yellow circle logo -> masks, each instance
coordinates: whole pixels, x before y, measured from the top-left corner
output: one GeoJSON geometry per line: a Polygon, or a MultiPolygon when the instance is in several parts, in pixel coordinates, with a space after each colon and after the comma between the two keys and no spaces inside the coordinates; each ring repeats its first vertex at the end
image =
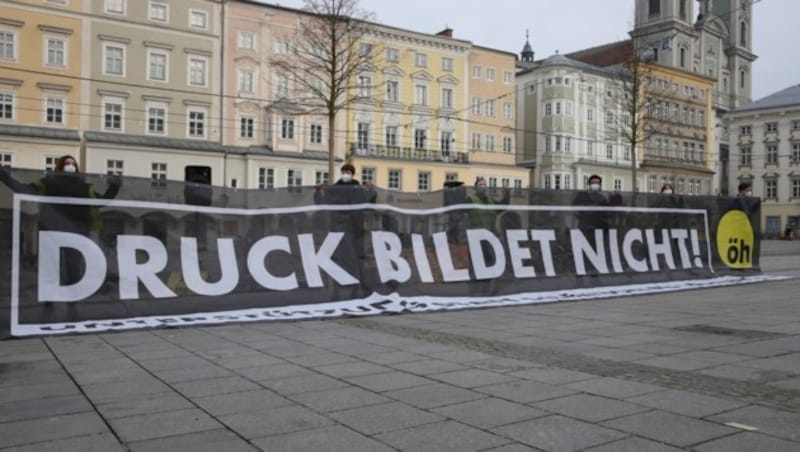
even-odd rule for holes
{"type": "Polygon", "coordinates": [[[719,255],[723,263],[730,268],[739,269],[752,268],[754,258],[753,254],[755,249],[755,240],[753,228],[746,213],[740,210],[731,210],[724,215],[720,221],[717,230],[717,247],[719,255]]]}

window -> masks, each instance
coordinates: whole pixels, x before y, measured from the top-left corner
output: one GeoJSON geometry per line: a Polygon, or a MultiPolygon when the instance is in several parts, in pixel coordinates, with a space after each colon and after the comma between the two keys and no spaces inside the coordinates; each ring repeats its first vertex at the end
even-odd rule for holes
{"type": "Polygon", "coordinates": [[[385,146],[396,147],[398,142],[397,136],[398,130],[398,126],[387,126],[385,129],[385,146]]]}
{"type": "Polygon", "coordinates": [[[318,124],[310,124],[310,142],[313,144],[322,144],[322,125],[318,124]]]}
{"type": "Polygon", "coordinates": [[[317,170],[315,173],[315,183],[318,184],[326,184],[328,181],[328,177],[329,175],[327,171],[321,171],[317,170]]]}
{"type": "Polygon", "coordinates": [[[253,82],[253,72],[246,70],[240,70],[238,74],[238,91],[241,93],[253,93],[254,89],[253,82]]]}
{"type": "Polygon", "coordinates": [[[441,64],[442,71],[451,72],[454,70],[454,62],[452,58],[444,57],[441,58],[442,66],[441,64]]]}
{"type": "Polygon", "coordinates": [[[506,153],[512,153],[513,151],[513,141],[511,137],[504,137],[503,140],[503,151],[506,153]]]}
{"type": "Polygon", "coordinates": [[[592,108],[587,108],[587,121],[594,121],[594,109],[592,108]]]}
{"type": "Polygon", "coordinates": [[[358,51],[359,56],[364,57],[370,57],[373,51],[373,46],[372,44],[364,43],[360,43],[359,46],[359,53],[358,51]]]}
{"type": "Polygon", "coordinates": [[[147,117],[148,127],[147,132],[150,134],[157,134],[161,135],[166,133],[166,108],[159,106],[148,106],[147,117]]]}
{"type": "Polygon", "coordinates": [[[389,169],[388,174],[388,188],[395,190],[401,190],[402,186],[401,184],[402,178],[402,170],[396,169],[389,169]]]}
{"type": "Polygon", "coordinates": [[[743,89],[745,88],[745,72],[746,71],[742,70],[740,72],[740,88],[743,89]]]}
{"type": "Polygon", "coordinates": [[[452,132],[446,131],[442,131],[440,135],[440,150],[443,157],[449,157],[451,152],[452,142],[454,141],[453,137],[452,132]]]}
{"type": "Polygon", "coordinates": [[[107,160],[106,171],[106,175],[122,175],[124,172],[124,161],[120,160],[107,160]]]}
{"type": "Polygon", "coordinates": [[[547,152],[551,152],[552,150],[552,137],[548,135],[548,136],[545,137],[545,151],[547,152]]]}
{"type": "Polygon", "coordinates": [[[370,128],[370,124],[365,122],[357,122],[357,145],[358,149],[368,149],[369,143],[370,128]]]}
{"type": "Polygon", "coordinates": [[[479,133],[473,133],[472,136],[472,149],[475,150],[481,150],[481,139],[482,135],[479,133]]]}
{"type": "Polygon", "coordinates": [[[398,62],[399,60],[399,49],[395,48],[387,48],[386,51],[386,60],[389,62],[398,62]]]}
{"type": "Polygon", "coordinates": [[[504,71],[504,78],[503,80],[505,84],[509,84],[513,83],[513,73],[510,71],[504,71]]]}
{"type": "Polygon", "coordinates": [[[593,157],[594,155],[594,143],[590,141],[588,142],[587,143],[587,156],[593,157]]]}
{"type": "Polygon", "coordinates": [[[15,40],[16,36],[14,33],[5,31],[0,31],[0,60],[12,61],[16,60],[16,53],[15,40]]]}
{"type": "Polygon", "coordinates": [[[791,163],[795,164],[800,163],[800,143],[792,143],[791,163]]]}
{"type": "Polygon", "coordinates": [[[195,138],[204,138],[206,129],[205,124],[206,115],[204,111],[194,110],[190,110],[188,113],[188,136],[195,138]]]}
{"type": "Polygon", "coordinates": [[[109,13],[120,14],[124,14],[125,10],[125,4],[124,0],[105,0],[105,11],[109,13]]]}
{"type": "Polygon", "coordinates": [[[486,71],[486,79],[489,81],[495,81],[496,77],[495,69],[491,68],[487,68],[486,71]]]}
{"type": "Polygon", "coordinates": [[[254,135],[254,118],[250,117],[241,117],[240,120],[240,134],[239,134],[241,138],[247,138],[252,139],[254,135]]]}
{"type": "Polygon", "coordinates": [[[614,121],[614,117],[612,112],[606,112],[606,120],[605,122],[607,126],[613,126],[614,121]]]}
{"type": "Polygon", "coordinates": [[[153,51],[148,51],[148,80],[155,81],[167,81],[167,54],[153,51]]]}
{"type": "Polygon", "coordinates": [[[14,118],[14,94],[6,93],[0,93],[0,119],[10,120],[14,118]]]}
{"type": "Polygon", "coordinates": [[[793,120],[791,123],[791,128],[793,131],[800,130],[800,120],[793,120]]]}
{"type": "Polygon", "coordinates": [[[614,153],[613,144],[607,144],[606,148],[607,154],[606,153],[606,158],[610,160],[614,158],[614,153]]]}
{"type": "Polygon", "coordinates": [[[289,80],[287,76],[283,74],[277,74],[276,92],[276,96],[280,99],[288,97],[289,93],[289,80]]]}
{"type": "Polygon", "coordinates": [[[686,0],[680,0],[679,9],[679,13],[680,19],[685,21],[687,18],[687,9],[686,0]]]}
{"type": "Polygon", "coordinates": [[[46,54],[46,65],[48,66],[65,67],[65,40],[57,38],[47,38],[46,45],[47,49],[46,54]]]}
{"type": "Polygon", "coordinates": [[[153,21],[164,22],[168,22],[168,5],[162,3],[150,2],[149,11],[149,19],[153,21]]]}
{"type": "Polygon", "coordinates": [[[9,153],[0,153],[0,164],[2,164],[2,166],[12,166],[13,160],[13,155],[9,153]]]}
{"type": "Polygon", "coordinates": [[[238,48],[244,50],[254,50],[255,46],[255,40],[254,33],[247,31],[240,31],[238,34],[238,48]]]}
{"type": "Polygon", "coordinates": [[[164,188],[166,187],[167,171],[167,163],[153,162],[151,164],[151,187],[164,188]]]}
{"type": "Polygon", "coordinates": [[[416,105],[424,106],[428,106],[427,95],[427,85],[415,85],[415,96],[414,101],[416,105]]]}
{"type": "Polygon", "coordinates": [[[386,100],[392,102],[399,102],[399,82],[395,80],[387,80],[386,83],[386,100]]]}
{"type": "Polygon", "coordinates": [[[207,83],[206,71],[207,69],[207,59],[196,57],[189,57],[189,85],[194,86],[201,86],[205,87],[207,83]]]}
{"type": "Polygon", "coordinates": [[[766,133],[777,133],[778,127],[778,123],[776,122],[769,122],[765,124],[765,129],[766,133]]]}
{"type": "Polygon", "coordinates": [[[571,137],[566,136],[565,138],[564,136],[564,151],[567,152],[571,152],[571,137]]]}
{"type": "Polygon", "coordinates": [[[258,189],[273,189],[275,186],[274,168],[265,168],[261,167],[263,168],[258,168],[258,189]]]}
{"type": "Polygon", "coordinates": [[[302,187],[303,183],[302,170],[296,169],[288,169],[287,172],[287,185],[291,192],[292,188],[297,188],[302,187]]]}
{"type": "Polygon", "coordinates": [[[560,136],[556,136],[555,139],[555,146],[554,150],[559,153],[562,149],[562,137],[560,136]]]}
{"type": "Polygon", "coordinates": [[[194,28],[205,29],[207,28],[207,22],[208,16],[207,12],[203,11],[195,10],[190,10],[189,15],[189,25],[194,28]]]}
{"type": "Polygon", "coordinates": [[[480,115],[481,111],[482,99],[478,97],[473,97],[472,100],[472,114],[475,115],[480,115]]]}
{"type": "Polygon", "coordinates": [[[118,101],[107,101],[104,105],[104,125],[103,129],[107,131],[122,131],[122,118],[123,104],[118,101]]]}
{"type": "Polygon", "coordinates": [[[372,77],[365,75],[358,75],[358,97],[363,98],[371,98],[372,81],[372,77]]]}
{"type": "Polygon", "coordinates": [[[426,130],[422,129],[414,129],[414,149],[421,150],[426,149],[426,130]]]}
{"type": "Polygon", "coordinates": [[[495,151],[495,135],[490,134],[486,134],[486,151],[493,152],[495,151]]]}
{"type": "Polygon", "coordinates": [[[283,117],[281,125],[281,138],[287,140],[294,140],[294,119],[284,118],[283,117]]]}
{"type": "Polygon", "coordinates": [[[614,181],[614,190],[617,191],[621,191],[622,189],[622,180],[618,178],[615,178],[614,181]]]}
{"type": "Polygon", "coordinates": [[[479,65],[474,65],[472,69],[472,77],[475,79],[480,79],[482,75],[482,67],[479,65]]]}
{"type": "Polygon", "coordinates": [[[745,47],[746,47],[747,39],[747,26],[746,22],[742,21],[740,24],[740,37],[739,42],[740,46],[745,47]]]}
{"type": "Polygon", "coordinates": [[[362,169],[361,178],[361,182],[364,183],[374,183],[375,181],[375,168],[369,168],[365,167],[363,168],[362,169]]]}
{"type": "Polygon", "coordinates": [[[777,180],[765,180],[765,198],[768,199],[773,199],[773,200],[777,199],[777,180]]]}
{"type": "Polygon", "coordinates": [[[458,173],[451,173],[449,172],[445,174],[445,181],[447,182],[451,182],[458,181],[458,173]]]}
{"type": "Polygon", "coordinates": [[[441,109],[453,109],[453,92],[452,88],[442,88],[441,93],[441,109]]]}
{"type": "Polygon", "coordinates": [[[743,166],[748,167],[751,165],[752,155],[752,149],[748,146],[740,148],[740,165],[743,166]]]}
{"type": "Polygon", "coordinates": [[[513,119],[513,104],[510,102],[505,102],[503,106],[503,115],[504,119],[508,120],[513,119]]]}
{"type": "Polygon", "coordinates": [[[792,194],[792,198],[800,198],[800,179],[793,179],[791,182],[792,194]]]}
{"type": "Polygon", "coordinates": [[[750,136],[751,134],[751,126],[747,125],[749,126],[744,126],[740,127],[740,135],[743,136],[750,136]]]}
{"type": "Polygon", "coordinates": [[[767,164],[778,164],[778,144],[769,144],[766,146],[767,150],[767,164]]]}
{"type": "Polygon", "coordinates": [[[547,174],[545,175],[544,176],[544,188],[546,189],[550,189],[552,188],[551,181],[551,175],[547,174]]]}
{"type": "Polygon", "coordinates": [[[546,103],[545,106],[545,115],[547,116],[552,115],[552,104],[550,103],[546,103]]]}
{"type": "Polygon", "coordinates": [[[427,67],[427,55],[423,53],[416,53],[415,56],[415,65],[418,67],[427,67]]]}
{"type": "Polygon", "coordinates": [[[64,103],[63,99],[53,98],[46,98],[46,112],[45,119],[46,123],[51,124],[64,124],[64,103]]]}
{"type": "Polygon", "coordinates": [[[491,100],[487,100],[485,104],[486,112],[486,116],[491,117],[495,117],[495,112],[496,100],[492,99],[491,100]]]}
{"type": "Polygon", "coordinates": [[[681,47],[679,53],[679,63],[681,68],[686,68],[686,49],[685,47],[681,47]]]}
{"type": "Polygon", "coordinates": [[[431,173],[426,171],[420,171],[418,174],[418,191],[422,192],[426,191],[430,191],[430,185],[431,173]]]}
{"type": "Polygon", "coordinates": [[[54,156],[45,156],[44,159],[44,168],[45,172],[50,172],[54,170],[55,164],[58,159],[58,157],[54,156]]]}
{"type": "Polygon", "coordinates": [[[274,52],[277,54],[285,55],[290,53],[291,49],[291,42],[286,38],[275,38],[274,43],[274,52]]]}
{"type": "Polygon", "coordinates": [[[125,67],[124,68],[125,48],[123,47],[111,45],[106,45],[104,48],[104,74],[109,75],[124,75],[125,67]]]}

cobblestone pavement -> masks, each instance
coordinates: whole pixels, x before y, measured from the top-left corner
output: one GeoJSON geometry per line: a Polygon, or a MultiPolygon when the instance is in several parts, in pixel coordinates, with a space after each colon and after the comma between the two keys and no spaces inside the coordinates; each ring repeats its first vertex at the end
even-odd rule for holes
{"type": "MultiPolygon", "coordinates": [[[[403,450],[456,451],[800,451],[800,306],[797,279],[760,284],[624,298],[465,311],[302,322],[249,324],[0,341],[0,451],[382,451],[403,450]]],[[[764,242],[761,265],[769,273],[800,277],[800,242],[764,242]]]]}

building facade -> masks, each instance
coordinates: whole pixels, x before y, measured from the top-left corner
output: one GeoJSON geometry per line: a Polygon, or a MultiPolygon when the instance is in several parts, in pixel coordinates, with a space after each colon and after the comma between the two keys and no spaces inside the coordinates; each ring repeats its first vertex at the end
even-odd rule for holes
{"type": "Polygon", "coordinates": [[[788,224],[797,233],[800,226],[800,85],[795,85],[736,109],[727,115],[730,121],[730,135],[729,140],[732,145],[731,159],[736,170],[732,174],[730,191],[734,194],[738,183],[747,182],[752,184],[754,196],[761,197],[761,229],[766,237],[775,238],[781,235],[788,224]]]}

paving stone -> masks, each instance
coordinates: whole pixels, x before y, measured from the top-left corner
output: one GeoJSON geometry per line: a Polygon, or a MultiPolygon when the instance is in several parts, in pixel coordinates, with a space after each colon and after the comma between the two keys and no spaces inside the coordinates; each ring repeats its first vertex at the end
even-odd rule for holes
{"type": "Polygon", "coordinates": [[[604,422],[603,425],[620,430],[632,433],[661,442],[681,447],[685,447],[734,433],[734,429],[710,422],[659,411],[652,411],[647,413],[641,413],[604,422]]]}
{"type": "Polygon", "coordinates": [[[260,382],[263,386],[277,393],[284,395],[298,394],[308,392],[319,391],[337,388],[343,388],[349,386],[346,382],[323,375],[317,374],[312,374],[277,380],[268,380],[260,382]]]}
{"type": "Polygon", "coordinates": [[[303,367],[293,364],[283,364],[269,365],[236,369],[235,372],[240,375],[251,380],[260,381],[274,379],[280,379],[313,374],[313,372],[303,367]]]}
{"type": "Polygon", "coordinates": [[[192,398],[246,391],[256,390],[260,388],[257,384],[238,376],[199,380],[177,383],[173,385],[174,389],[187,397],[192,398]]]}
{"type": "Polygon", "coordinates": [[[473,388],[481,386],[514,381],[519,379],[514,377],[494,372],[487,371],[479,369],[467,369],[465,370],[455,371],[431,375],[428,377],[448,383],[466,388],[473,388]]]}
{"type": "Polygon", "coordinates": [[[14,421],[36,418],[93,411],[93,407],[83,395],[69,395],[65,396],[42,398],[37,398],[17,401],[0,404],[0,423],[14,421]]]}
{"type": "Polygon", "coordinates": [[[214,363],[221,367],[232,370],[263,366],[282,364],[286,363],[286,361],[257,352],[253,352],[252,354],[243,355],[239,356],[214,359],[214,363]]]}
{"type": "Polygon", "coordinates": [[[665,444],[642,438],[632,437],[587,449],[582,452],[679,452],[685,450],[673,447],[665,444]]]}
{"type": "Polygon", "coordinates": [[[597,376],[591,374],[564,369],[548,367],[542,368],[534,368],[510,373],[510,375],[520,378],[534,380],[546,383],[558,385],[589,379],[597,378],[597,376]]]}
{"type": "Polygon", "coordinates": [[[128,382],[121,382],[81,386],[87,397],[95,403],[101,403],[119,399],[129,398],[132,396],[137,396],[168,392],[172,391],[168,386],[154,378],[145,379],[128,382]]]}
{"type": "Polygon", "coordinates": [[[424,359],[418,361],[393,364],[391,367],[405,372],[423,376],[447,372],[467,369],[464,365],[457,364],[446,361],[430,359],[424,359]]]}
{"type": "Polygon", "coordinates": [[[254,452],[258,450],[247,442],[228,430],[218,429],[149,440],[129,443],[131,452],[165,451],[176,452],[215,452],[219,451],[232,452],[254,452]]]}
{"type": "Polygon", "coordinates": [[[288,357],[287,360],[298,365],[308,367],[317,367],[335,364],[348,363],[359,363],[359,358],[347,355],[331,352],[325,352],[323,353],[293,357],[288,357]]]}
{"type": "Polygon", "coordinates": [[[722,365],[704,369],[698,371],[702,374],[729,379],[744,381],[755,381],[772,380],[786,378],[792,375],[791,373],[782,371],[769,370],[733,365],[722,365]]]}
{"type": "Polygon", "coordinates": [[[122,368],[110,368],[81,373],[69,372],[75,381],[81,385],[114,383],[149,378],[152,376],[146,371],[138,367],[124,367],[122,368]]]}
{"type": "Polygon", "coordinates": [[[529,380],[518,380],[507,383],[484,386],[475,389],[476,391],[515,402],[522,403],[528,403],[561,397],[575,393],[575,391],[561,387],[529,380]]]}
{"type": "Polygon", "coordinates": [[[678,390],[667,390],[651,393],[627,399],[626,401],[657,409],[687,416],[700,418],[730,410],[747,405],[748,403],[714,397],[698,393],[678,390]]]}
{"type": "Polygon", "coordinates": [[[432,411],[448,418],[457,420],[469,425],[484,429],[500,426],[547,415],[545,411],[528,406],[496,398],[485,398],[464,403],[450,405],[432,409],[432,411]]]}
{"type": "Polygon", "coordinates": [[[350,378],[346,378],[347,381],[355,385],[377,392],[381,392],[418,386],[434,383],[432,380],[425,378],[402,372],[387,372],[387,373],[368,375],[350,378]]]}
{"type": "Polygon", "coordinates": [[[608,377],[603,377],[589,380],[585,380],[565,385],[564,386],[572,389],[608,397],[621,399],[663,390],[666,388],[648,384],[608,377]]]}
{"type": "Polygon", "coordinates": [[[173,411],[193,408],[194,407],[188,400],[176,393],[171,392],[169,393],[163,393],[147,395],[137,395],[122,399],[117,399],[107,402],[97,404],[96,407],[98,411],[104,418],[108,419],[125,417],[169,411],[173,411]]]}
{"type": "Polygon", "coordinates": [[[468,364],[477,361],[484,361],[492,358],[492,356],[484,353],[467,350],[456,350],[454,351],[448,351],[428,353],[426,354],[432,358],[443,360],[461,364],[468,364]]]}
{"type": "Polygon", "coordinates": [[[403,351],[393,351],[389,352],[359,355],[359,358],[371,362],[385,365],[389,365],[406,362],[412,362],[424,358],[424,356],[403,351]]]}
{"type": "Polygon", "coordinates": [[[159,371],[191,368],[200,367],[200,368],[209,366],[210,362],[208,360],[195,355],[190,355],[183,357],[174,357],[159,359],[139,359],[138,361],[140,365],[146,369],[154,372],[159,371]]]}
{"type": "Polygon", "coordinates": [[[381,404],[390,402],[390,399],[366,390],[355,387],[346,387],[314,392],[307,392],[291,395],[291,399],[319,412],[329,412],[350,409],[364,406],[381,404]]]}
{"type": "Polygon", "coordinates": [[[19,446],[8,448],[4,448],[2,452],[124,452],[128,450],[121,445],[111,433],[107,432],[92,435],[75,437],[45,442],[38,442],[23,446],[19,446]]]}
{"type": "Polygon", "coordinates": [[[171,384],[199,380],[204,380],[227,377],[231,377],[235,375],[232,371],[208,364],[206,366],[181,369],[176,369],[153,371],[154,375],[166,382],[171,384]]]}
{"type": "Polygon", "coordinates": [[[800,374],[800,353],[792,353],[774,357],[747,361],[739,363],[741,365],[747,367],[753,367],[762,369],[779,370],[800,374]]]}
{"type": "Polygon", "coordinates": [[[800,443],[787,441],[782,439],[756,433],[748,432],[743,432],[734,435],[715,440],[699,445],[693,447],[693,451],[702,452],[751,452],[755,451],[762,452],[783,452],[800,450],[800,443]]]}
{"type": "Polygon", "coordinates": [[[106,425],[100,417],[94,412],[82,413],[57,416],[51,416],[35,419],[3,423],[0,423],[0,448],[12,446],[25,445],[35,442],[44,442],[82,436],[105,433],[110,433],[106,425]]]}
{"type": "Polygon", "coordinates": [[[509,374],[534,368],[541,368],[542,366],[533,362],[507,358],[494,358],[489,360],[471,362],[470,367],[476,368],[499,373],[509,374]]]}
{"type": "Polygon", "coordinates": [[[787,390],[794,391],[800,391],[800,377],[792,378],[784,380],[777,381],[769,383],[772,386],[787,390]]]}
{"type": "Polygon", "coordinates": [[[410,388],[393,391],[385,392],[384,395],[398,400],[419,408],[426,409],[484,398],[484,395],[446,384],[435,383],[428,385],[418,386],[410,388]]]}
{"type": "Polygon", "coordinates": [[[109,423],[120,438],[126,442],[131,442],[177,435],[208,430],[218,429],[222,427],[219,423],[202,411],[197,409],[182,410],[147,414],[121,418],[109,419],[109,423]]]}
{"type": "Polygon", "coordinates": [[[487,449],[486,452],[538,452],[537,450],[527,446],[518,443],[514,444],[503,446],[497,448],[487,449]]]}
{"type": "Polygon", "coordinates": [[[707,418],[716,422],[723,423],[733,422],[758,428],[760,433],[763,433],[794,441],[800,442],[800,414],[757,406],[750,406],[723,413],[707,418]]]}
{"type": "Polygon", "coordinates": [[[563,415],[589,422],[598,422],[645,411],[649,411],[649,408],[634,404],[598,396],[587,394],[575,394],[567,396],[539,402],[532,404],[532,406],[563,415]]]}
{"type": "Polygon", "coordinates": [[[264,450],[269,451],[291,451],[314,452],[349,451],[368,452],[389,452],[396,450],[367,437],[339,425],[324,427],[262,438],[254,439],[253,443],[264,450]]]}
{"type": "Polygon", "coordinates": [[[226,415],[251,411],[258,411],[268,408],[292,405],[292,402],[281,396],[267,390],[257,390],[204,397],[194,398],[193,402],[208,412],[215,416],[226,415]]]}
{"type": "Polygon", "coordinates": [[[16,401],[24,400],[28,400],[36,398],[59,397],[74,395],[81,395],[80,391],[74,383],[63,377],[60,381],[49,383],[7,386],[0,386],[0,404],[12,403],[16,401]]]}
{"type": "Polygon", "coordinates": [[[351,428],[364,434],[371,435],[441,421],[443,417],[420,410],[399,402],[383,404],[364,407],[330,413],[330,417],[351,428]]]}
{"type": "Polygon", "coordinates": [[[500,446],[509,443],[508,439],[452,421],[446,421],[437,423],[413,427],[407,429],[380,434],[374,437],[403,451],[458,452],[480,451],[490,447],[500,446]]]}
{"type": "Polygon", "coordinates": [[[388,372],[392,370],[391,368],[372,363],[360,361],[362,362],[348,362],[315,367],[316,371],[338,378],[354,377],[358,376],[377,374],[388,372]]]}
{"type": "Polygon", "coordinates": [[[218,419],[238,434],[248,439],[259,438],[272,435],[313,429],[331,424],[330,420],[307,409],[299,406],[283,406],[266,410],[241,412],[235,414],[220,416],[218,419]]]}
{"type": "Polygon", "coordinates": [[[627,436],[626,434],[595,425],[557,415],[553,415],[496,428],[493,431],[541,450],[560,452],[574,451],[609,442],[627,436]]]}

